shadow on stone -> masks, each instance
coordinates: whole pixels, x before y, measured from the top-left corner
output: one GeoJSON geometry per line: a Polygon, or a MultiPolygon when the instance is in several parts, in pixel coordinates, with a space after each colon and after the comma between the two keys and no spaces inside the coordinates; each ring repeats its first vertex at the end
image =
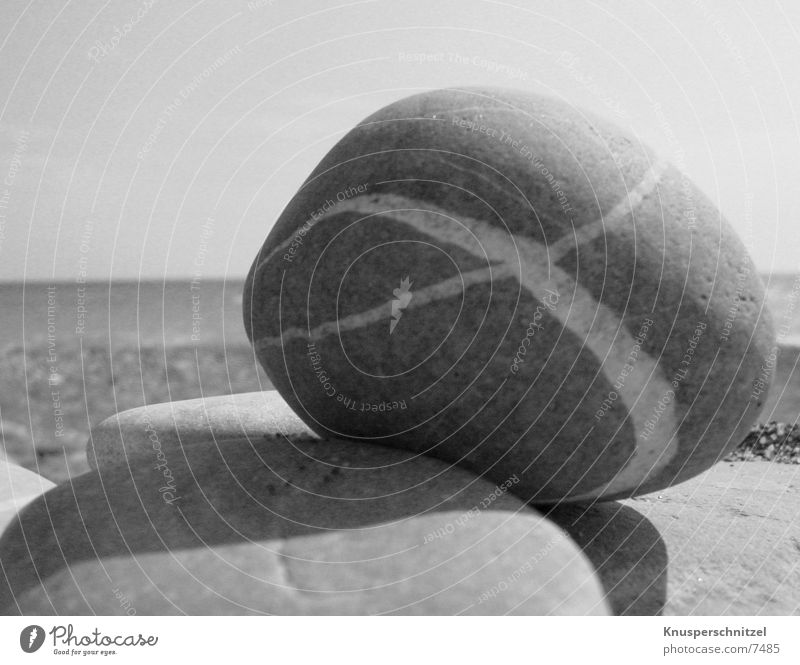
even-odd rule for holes
{"type": "Polygon", "coordinates": [[[265,436],[261,440],[196,443],[163,456],[105,467],[55,488],[29,505],[0,539],[0,612],[31,614],[380,614],[587,614],[608,612],[602,588],[585,557],[555,525],[508,494],[497,496],[486,510],[479,510],[497,488],[466,471],[435,460],[384,447],[331,440],[290,441],[265,436]]]}
{"type": "Polygon", "coordinates": [[[634,509],[617,502],[609,502],[585,506],[563,503],[544,514],[567,531],[594,566],[604,588],[607,600],[615,615],[661,615],[666,602],[668,558],[666,544],[653,523],[634,509]]]}

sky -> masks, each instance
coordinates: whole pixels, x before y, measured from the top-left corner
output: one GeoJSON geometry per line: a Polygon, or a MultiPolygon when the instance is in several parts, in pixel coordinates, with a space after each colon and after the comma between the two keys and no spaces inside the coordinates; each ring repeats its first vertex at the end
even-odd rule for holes
{"type": "Polygon", "coordinates": [[[800,76],[800,4],[791,2],[690,0],[683,2],[498,2],[486,0],[361,0],[340,3],[305,0],[196,1],[166,0],[35,2],[5,0],[0,34],[0,281],[219,278],[242,278],[275,220],[302,182],[333,144],[360,120],[386,104],[419,91],[462,85],[507,86],[554,96],[602,116],[640,137],[694,180],[717,205],[740,234],[760,270],[788,272],[800,269],[800,76]]]}

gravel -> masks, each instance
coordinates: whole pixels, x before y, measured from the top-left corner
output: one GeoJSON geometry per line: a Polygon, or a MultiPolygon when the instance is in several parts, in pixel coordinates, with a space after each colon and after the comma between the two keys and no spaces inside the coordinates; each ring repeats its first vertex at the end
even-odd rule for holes
{"type": "Polygon", "coordinates": [[[727,457],[725,461],[766,461],[793,464],[800,464],[800,424],[789,424],[772,421],[765,424],[760,424],[752,429],[743,442],[727,457]]]}

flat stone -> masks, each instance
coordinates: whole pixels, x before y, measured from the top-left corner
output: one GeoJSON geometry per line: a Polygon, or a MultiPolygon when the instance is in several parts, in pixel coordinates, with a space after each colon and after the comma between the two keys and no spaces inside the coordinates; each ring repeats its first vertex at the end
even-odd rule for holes
{"type": "Polygon", "coordinates": [[[618,502],[607,502],[588,506],[560,505],[546,513],[547,517],[563,528],[567,532],[593,564],[604,587],[607,599],[615,615],[661,615],[666,601],[667,583],[667,554],[666,545],[654,525],[639,512],[618,502]]]}
{"type": "Polygon", "coordinates": [[[382,446],[334,440],[288,440],[275,436],[231,441],[220,447],[200,440],[158,463],[142,458],[84,474],[31,504],[0,540],[0,607],[4,613],[48,614],[380,614],[607,614],[602,588],[589,562],[560,528],[501,489],[464,470],[433,459],[382,446]]]}
{"type": "Polygon", "coordinates": [[[668,555],[667,593],[664,615],[788,615],[800,613],[800,467],[766,462],[719,463],[697,478],[663,491],[622,502],[651,521],[665,541],[668,555]]]}
{"type": "Polygon", "coordinates": [[[126,410],[104,420],[92,429],[87,446],[87,457],[92,468],[120,462],[134,456],[154,456],[160,448],[167,455],[174,455],[182,446],[201,441],[212,443],[244,438],[258,438],[265,435],[286,437],[292,440],[318,438],[294,413],[276,391],[272,390],[162,403],[126,410]]]}
{"type": "Polygon", "coordinates": [[[42,494],[56,485],[41,476],[24,468],[0,459],[0,534],[12,522],[18,511],[42,494]]]}

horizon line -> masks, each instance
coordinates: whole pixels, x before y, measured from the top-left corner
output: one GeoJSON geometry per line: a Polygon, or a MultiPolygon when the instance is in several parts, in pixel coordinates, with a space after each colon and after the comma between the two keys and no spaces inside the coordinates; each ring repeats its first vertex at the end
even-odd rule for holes
{"type": "MultiPolygon", "coordinates": [[[[139,283],[190,283],[197,278],[191,277],[181,277],[157,278],[144,278],[140,279],[134,278],[92,279],[88,279],[82,282],[78,282],[73,279],[47,279],[33,278],[26,280],[22,280],[6,279],[0,278],[0,285],[9,285],[13,284],[22,285],[38,285],[61,284],[88,285],[128,283],[132,284],[139,283]]],[[[240,277],[205,277],[198,281],[201,285],[204,282],[245,282],[246,276],[240,277]]]]}
{"type": "MultiPolygon", "coordinates": [[[[184,277],[144,278],[139,279],[130,277],[125,277],[106,279],[90,279],[79,283],[73,279],[49,279],[33,278],[26,280],[0,278],[0,285],[23,285],[42,286],[52,284],[62,284],[66,283],[78,285],[123,284],[148,283],[190,283],[196,279],[193,275],[184,277]]],[[[779,276],[783,277],[800,275],[797,271],[780,269],[772,271],[756,270],[760,277],[779,276]]],[[[204,277],[199,282],[230,282],[234,283],[245,282],[247,275],[237,277],[222,276],[216,277],[204,277]]]]}

